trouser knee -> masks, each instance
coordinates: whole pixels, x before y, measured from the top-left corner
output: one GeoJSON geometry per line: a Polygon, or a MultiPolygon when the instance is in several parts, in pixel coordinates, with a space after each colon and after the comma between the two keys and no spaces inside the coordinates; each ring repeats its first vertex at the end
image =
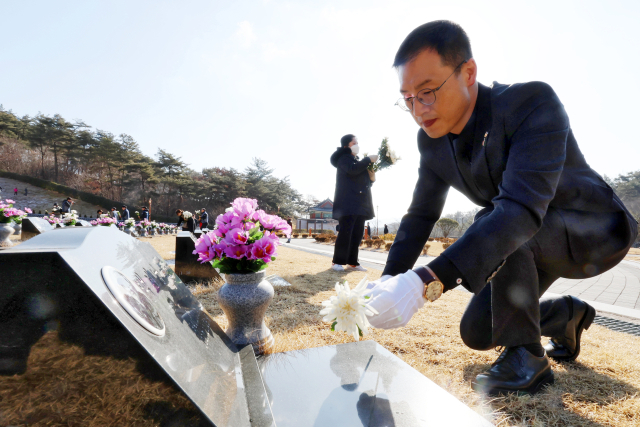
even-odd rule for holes
{"type": "Polygon", "coordinates": [[[487,322],[469,315],[466,312],[460,323],[460,334],[463,341],[469,348],[481,351],[489,350],[495,347],[495,345],[492,340],[491,318],[488,319],[488,328],[487,326],[487,322]]]}

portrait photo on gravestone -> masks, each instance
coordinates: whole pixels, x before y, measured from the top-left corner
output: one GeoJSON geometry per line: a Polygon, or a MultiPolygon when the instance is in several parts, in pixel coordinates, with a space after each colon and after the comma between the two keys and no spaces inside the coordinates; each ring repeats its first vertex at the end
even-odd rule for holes
{"type": "Polygon", "coordinates": [[[297,427],[533,426],[640,427],[640,168],[640,149],[633,132],[640,86],[633,84],[640,61],[635,41],[640,40],[639,2],[472,2],[258,1],[243,3],[195,0],[189,3],[53,2],[0,3],[4,41],[0,85],[0,426],[297,427]]]}

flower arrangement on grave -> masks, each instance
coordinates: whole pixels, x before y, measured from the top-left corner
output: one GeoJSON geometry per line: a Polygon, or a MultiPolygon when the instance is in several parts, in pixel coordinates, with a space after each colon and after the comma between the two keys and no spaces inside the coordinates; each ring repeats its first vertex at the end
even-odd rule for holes
{"type": "Polygon", "coordinates": [[[269,263],[276,259],[279,242],[276,232],[281,231],[290,236],[291,228],[286,221],[277,216],[268,214],[262,210],[258,210],[256,199],[238,198],[233,201],[231,208],[216,218],[214,230],[204,235],[196,241],[196,246],[193,253],[198,254],[200,263],[210,262],[214,268],[219,268],[221,273],[226,274],[236,273],[245,274],[254,273],[266,269],[269,263]]]}
{"type": "Polygon", "coordinates": [[[73,226],[77,224],[78,218],[77,212],[76,210],[72,210],[68,213],[64,213],[61,219],[63,224],[64,224],[68,226],[73,226]]]}
{"type": "Polygon", "coordinates": [[[151,223],[148,219],[145,219],[139,222],[141,223],[137,224],[142,228],[146,228],[150,227],[151,223]]]}
{"type": "MultiPolygon", "coordinates": [[[[374,163],[369,164],[368,169],[373,172],[380,170],[385,169],[396,164],[398,160],[402,159],[396,155],[395,151],[390,148],[387,136],[382,141],[380,146],[378,150],[378,160],[374,163]]],[[[364,157],[368,156],[365,152],[364,157]]]]}
{"type": "Polygon", "coordinates": [[[193,216],[193,214],[191,212],[187,211],[183,211],[182,217],[183,215],[184,220],[187,220],[193,216]]]}
{"type": "Polygon", "coordinates": [[[95,220],[91,221],[92,226],[110,226],[117,223],[117,219],[111,218],[107,216],[101,216],[101,217],[95,220]]]}
{"type": "MultiPolygon", "coordinates": [[[[16,223],[20,224],[23,218],[27,217],[27,212],[21,210],[13,207],[14,201],[10,199],[6,199],[4,203],[0,202],[0,223],[16,223]]],[[[31,210],[28,211],[31,213],[31,210]]]]}
{"type": "Polygon", "coordinates": [[[57,217],[52,214],[49,216],[45,216],[44,219],[48,221],[51,225],[62,224],[62,221],[57,217]]]}
{"type": "Polygon", "coordinates": [[[151,221],[149,224],[149,225],[152,229],[156,229],[159,228],[159,224],[155,221],[151,221]]]}
{"type": "Polygon", "coordinates": [[[136,226],[136,224],[135,219],[131,218],[128,219],[121,223],[123,227],[127,228],[131,228],[136,226]]]}
{"type": "Polygon", "coordinates": [[[354,337],[354,340],[358,341],[360,336],[366,335],[370,326],[367,316],[378,314],[376,310],[366,305],[366,300],[371,297],[368,295],[371,291],[366,288],[367,282],[366,277],[352,290],[346,281],[342,284],[336,283],[335,288],[337,295],[333,296],[328,300],[321,303],[325,308],[320,311],[320,315],[324,316],[322,321],[331,322],[331,331],[344,331],[354,337]]]}

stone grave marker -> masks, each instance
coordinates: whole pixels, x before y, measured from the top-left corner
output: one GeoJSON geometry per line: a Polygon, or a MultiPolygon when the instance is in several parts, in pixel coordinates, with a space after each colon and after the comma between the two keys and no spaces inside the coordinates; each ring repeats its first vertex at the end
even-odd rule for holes
{"type": "Polygon", "coordinates": [[[43,233],[48,231],[52,231],[54,228],[48,221],[43,218],[37,217],[27,217],[22,220],[22,231],[21,240],[25,241],[35,236],[43,233]]]}
{"type": "Polygon", "coordinates": [[[288,427],[313,426],[345,427],[362,426],[378,427],[453,426],[487,426],[491,424],[394,355],[372,340],[270,355],[256,358],[250,345],[240,349],[233,344],[179,278],[152,247],[111,227],[77,227],[61,232],[41,234],[13,248],[0,253],[0,373],[8,375],[25,373],[30,349],[53,323],[59,324],[59,336],[82,347],[87,355],[96,354],[129,356],[161,368],[214,426],[288,427]]]}
{"type": "Polygon", "coordinates": [[[223,281],[218,272],[207,263],[202,265],[198,260],[198,255],[194,255],[196,237],[190,231],[179,231],[176,238],[175,269],[176,274],[181,278],[181,280],[187,282],[195,280],[210,280],[223,281]]]}

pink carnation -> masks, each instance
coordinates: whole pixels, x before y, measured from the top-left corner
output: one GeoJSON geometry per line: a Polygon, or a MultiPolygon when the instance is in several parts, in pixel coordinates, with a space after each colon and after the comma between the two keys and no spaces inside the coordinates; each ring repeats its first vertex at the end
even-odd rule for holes
{"type": "Polygon", "coordinates": [[[265,214],[261,220],[261,225],[266,229],[271,230],[275,229],[278,224],[283,220],[277,216],[273,215],[267,215],[265,214]]]}
{"type": "Polygon", "coordinates": [[[30,208],[26,207],[25,206],[24,210],[26,213],[30,214],[34,213],[33,212],[30,208]]]}
{"type": "Polygon", "coordinates": [[[11,204],[15,203],[15,201],[10,199],[6,199],[5,201],[6,203],[11,204]]]}
{"type": "Polygon", "coordinates": [[[225,250],[225,255],[228,257],[236,259],[240,259],[246,256],[249,247],[245,245],[238,245],[234,246],[228,246],[225,250]]]}
{"type": "Polygon", "coordinates": [[[271,257],[275,255],[276,251],[276,245],[272,239],[266,236],[261,239],[257,241],[252,245],[251,250],[251,259],[261,260],[267,263],[271,261],[271,257]]]}
{"type": "Polygon", "coordinates": [[[254,213],[257,208],[257,200],[253,199],[245,198],[236,198],[232,204],[232,207],[236,215],[242,219],[249,217],[254,213]]]}
{"type": "Polygon", "coordinates": [[[238,244],[242,245],[246,244],[249,238],[248,232],[245,231],[240,228],[235,228],[231,230],[226,234],[225,239],[226,243],[231,245],[238,244]]]}

